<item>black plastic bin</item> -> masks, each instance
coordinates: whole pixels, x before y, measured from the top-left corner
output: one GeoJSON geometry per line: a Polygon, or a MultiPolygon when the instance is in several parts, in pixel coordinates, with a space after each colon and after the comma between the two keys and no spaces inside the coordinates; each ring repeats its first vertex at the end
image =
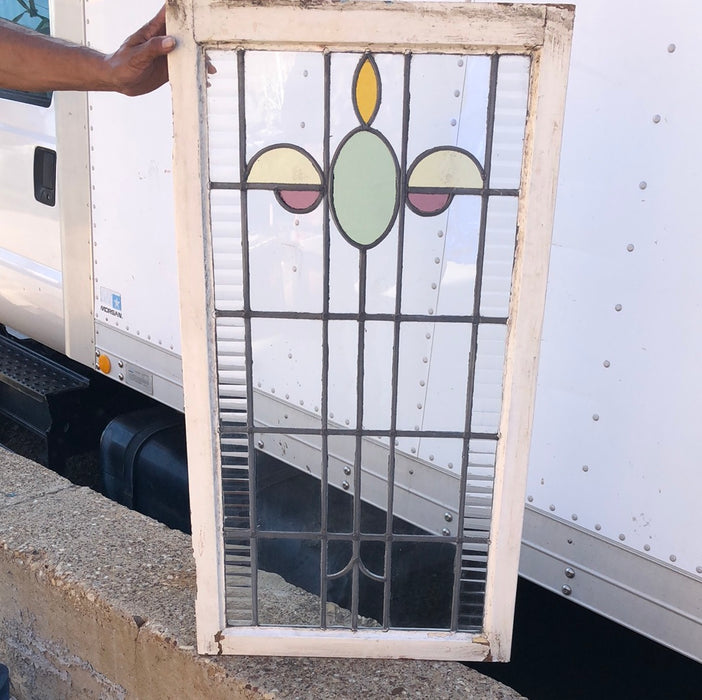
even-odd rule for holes
{"type": "Polygon", "coordinates": [[[183,532],[191,533],[184,416],[176,411],[163,406],[123,414],[109,423],[102,435],[100,447],[100,465],[105,495],[122,504],[183,532]]]}
{"type": "Polygon", "coordinates": [[[9,672],[8,668],[4,665],[0,664],[0,700],[9,700],[9,682],[10,684],[9,676],[9,672]]]}

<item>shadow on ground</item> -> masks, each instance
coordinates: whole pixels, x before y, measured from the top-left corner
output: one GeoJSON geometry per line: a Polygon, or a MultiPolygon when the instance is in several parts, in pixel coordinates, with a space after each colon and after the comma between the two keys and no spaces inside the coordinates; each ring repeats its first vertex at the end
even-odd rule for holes
{"type": "Polygon", "coordinates": [[[511,687],[532,700],[696,700],[702,697],[702,665],[600,616],[533,583],[520,579],[517,597],[512,662],[505,664],[467,664],[473,668],[511,687]]]}

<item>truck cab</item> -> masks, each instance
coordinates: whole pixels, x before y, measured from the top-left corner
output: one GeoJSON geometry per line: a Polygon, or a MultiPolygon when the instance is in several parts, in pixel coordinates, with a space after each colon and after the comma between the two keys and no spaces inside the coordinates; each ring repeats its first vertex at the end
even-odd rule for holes
{"type": "MultiPolygon", "coordinates": [[[[59,211],[56,205],[56,110],[54,96],[50,93],[30,93],[0,89],[0,209],[2,216],[0,230],[0,316],[2,323],[61,352],[65,350],[62,275],[62,256],[59,211]]],[[[0,4],[0,18],[49,34],[51,27],[48,0],[27,3],[16,0],[3,0],[0,4]]]]}
{"type": "MultiPolygon", "coordinates": [[[[157,401],[182,410],[180,347],[171,172],[171,103],[168,85],[136,101],[118,94],[72,92],[38,95],[7,91],[0,93],[0,209],[4,214],[0,237],[0,322],[14,333],[27,336],[157,401]]],[[[37,2],[6,0],[0,4],[1,17],[108,53],[160,9],[160,2],[98,4],[37,2]]]]}

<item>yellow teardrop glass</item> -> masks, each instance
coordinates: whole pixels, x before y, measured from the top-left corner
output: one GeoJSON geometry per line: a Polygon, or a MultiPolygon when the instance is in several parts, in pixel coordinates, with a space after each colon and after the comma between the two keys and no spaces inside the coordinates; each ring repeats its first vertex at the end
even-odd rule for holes
{"type": "Polygon", "coordinates": [[[357,74],[355,89],[355,95],[356,108],[361,119],[367,127],[372,120],[378,107],[380,83],[375,64],[369,57],[365,57],[357,74]]]}

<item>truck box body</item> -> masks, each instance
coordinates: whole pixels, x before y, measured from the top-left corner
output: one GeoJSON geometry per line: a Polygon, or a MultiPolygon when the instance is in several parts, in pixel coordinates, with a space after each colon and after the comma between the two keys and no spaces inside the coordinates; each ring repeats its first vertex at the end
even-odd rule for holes
{"type": "Polygon", "coordinates": [[[693,29],[700,21],[700,8],[683,2],[661,3],[578,1],[540,365],[520,571],[523,575],[697,659],[702,659],[702,547],[696,534],[701,530],[700,479],[695,450],[702,373],[696,349],[702,298],[697,261],[702,250],[694,190],[701,148],[694,116],[700,108],[700,91],[687,87],[688,76],[699,75],[701,67],[693,29]]]}
{"type": "MultiPolygon", "coordinates": [[[[702,484],[695,454],[702,374],[694,342],[702,308],[697,269],[702,246],[697,230],[695,182],[702,148],[695,131],[701,96],[688,80],[701,70],[694,29],[702,22],[702,10],[678,0],[669,4],[577,0],[576,15],[530,463],[521,574],[695,659],[702,660],[702,510],[697,505],[702,484]]],[[[138,100],[110,94],[55,94],[50,108],[0,98],[0,322],[92,366],[100,355],[102,372],[181,411],[183,407],[174,220],[179,208],[172,195],[170,93],[166,87],[138,100]],[[54,148],[58,151],[58,202],[53,208],[37,202],[31,186],[34,148],[54,148]]],[[[109,52],[159,7],[160,1],[53,2],[51,19],[56,33],[109,52]]],[[[298,337],[283,348],[270,341],[271,355],[258,371],[257,403],[274,418],[282,407],[304,420],[300,401],[314,409],[312,382],[304,351],[310,340],[298,337]],[[293,375],[284,369],[288,353],[300,358],[293,375]]],[[[452,475],[447,467],[455,458],[407,439],[397,454],[419,475],[420,488],[410,493],[405,517],[415,525],[438,532],[451,508],[452,475]]],[[[301,469],[318,461],[318,444],[291,440],[282,448],[266,440],[260,449],[301,469]]],[[[441,352],[462,340],[449,338],[427,350],[422,337],[407,340],[434,374],[442,374],[441,352]]],[[[508,172],[510,148],[521,139],[514,128],[526,107],[504,99],[505,166],[508,172]]],[[[369,471],[364,500],[374,506],[382,502],[383,482],[369,471]]],[[[212,79],[212,95],[225,94],[233,75],[224,61],[212,79]]],[[[423,420],[440,424],[451,420],[450,404],[423,408],[423,420]]],[[[259,293],[280,295],[278,270],[269,270],[259,293]]],[[[339,389],[334,414],[345,420],[343,379],[348,369],[339,368],[339,389]]],[[[430,307],[441,290],[426,285],[415,302],[430,307]]],[[[348,459],[341,445],[334,465],[340,486],[348,459]]],[[[302,244],[287,251],[291,266],[309,254],[302,244]]],[[[378,402],[389,391],[378,374],[378,402]]],[[[447,300],[455,280],[440,280],[447,300]]],[[[524,68],[515,64],[514,83],[524,78],[524,68]]],[[[224,135],[212,153],[227,151],[224,135]]],[[[260,267],[265,273],[266,249],[261,247],[260,267]]],[[[371,447],[383,459],[381,441],[371,447]]]]}

